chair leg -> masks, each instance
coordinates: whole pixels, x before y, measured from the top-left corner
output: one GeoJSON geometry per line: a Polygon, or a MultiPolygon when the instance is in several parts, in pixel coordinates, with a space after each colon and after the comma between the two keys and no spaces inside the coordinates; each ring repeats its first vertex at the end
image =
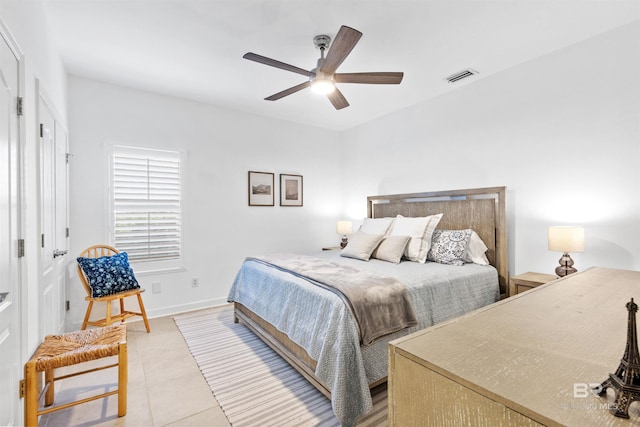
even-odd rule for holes
{"type": "MultiPolygon", "coordinates": [[[[120,298],[119,301],[120,314],[121,316],[124,312],[124,298],[120,298]]],[[[121,322],[124,323],[125,323],[126,318],[122,318],[121,322]]]]}
{"type": "Polygon", "coordinates": [[[24,417],[24,422],[27,427],[38,426],[38,389],[37,372],[34,364],[27,362],[24,367],[25,385],[24,417]]]}
{"type": "Polygon", "coordinates": [[[118,361],[118,416],[121,417],[126,415],[127,409],[127,393],[128,371],[128,367],[127,344],[122,342],[119,346],[118,361]]]}
{"type": "Polygon", "coordinates": [[[93,301],[89,301],[89,303],[87,309],[82,326],[81,330],[85,330],[87,326],[89,320],[93,305],[93,301]]]}
{"type": "Polygon", "coordinates": [[[54,382],[54,369],[45,369],[45,387],[47,387],[45,394],[45,406],[49,406],[53,405],[54,401],[55,391],[54,382]]]}
{"type": "Polygon", "coordinates": [[[111,300],[107,300],[109,301],[106,301],[106,311],[105,326],[107,326],[111,325],[111,300]]]}
{"type": "Polygon", "coordinates": [[[146,313],[142,299],[141,294],[137,294],[138,301],[140,309],[144,322],[147,332],[150,333],[150,328],[146,313]]]}

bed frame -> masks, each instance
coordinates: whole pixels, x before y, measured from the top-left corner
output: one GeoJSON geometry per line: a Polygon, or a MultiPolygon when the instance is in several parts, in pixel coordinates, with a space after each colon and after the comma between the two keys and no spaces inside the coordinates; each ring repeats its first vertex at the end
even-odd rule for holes
{"type": "MultiPolygon", "coordinates": [[[[415,217],[444,213],[437,229],[462,229],[471,228],[476,231],[488,247],[487,256],[491,264],[498,270],[501,299],[508,296],[508,262],[505,187],[484,188],[377,196],[367,197],[367,209],[369,218],[394,217],[398,215],[415,217]]],[[[331,395],[328,387],[314,375],[317,362],[310,357],[302,347],[290,340],[288,336],[277,329],[241,304],[234,303],[235,322],[241,321],[327,397],[331,395]]],[[[385,382],[386,378],[369,385],[371,389],[385,382]]]]}

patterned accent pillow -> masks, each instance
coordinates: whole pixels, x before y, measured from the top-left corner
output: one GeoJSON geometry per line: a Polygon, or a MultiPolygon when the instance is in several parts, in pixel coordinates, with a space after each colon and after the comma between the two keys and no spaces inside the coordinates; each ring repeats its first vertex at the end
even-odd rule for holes
{"type": "Polygon", "coordinates": [[[90,258],[78,257],[77,261],[88,280],[92,293],[92,297],[97,298],[133,289],[138,289],[140,287],[128,262],[128,255],[125,251],[111,256],[105,256],[97,258],[90,258]]]}
{"type": "Polygon", "coordinates": [[[427,260],[439,263],[460,266],[465,265],[463,260],[472,234],[472,229],[466,229],[464,230],[435,230],[433,234],[432,244],[427,260]]]}

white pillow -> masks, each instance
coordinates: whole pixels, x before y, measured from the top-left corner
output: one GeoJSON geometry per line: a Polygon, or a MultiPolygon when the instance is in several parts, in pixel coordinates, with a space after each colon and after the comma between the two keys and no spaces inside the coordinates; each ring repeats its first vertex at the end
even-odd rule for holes
{"type": "Polygon", "coordinates": [[[340,256],[358,259],[366,261],[370,259],[372,253],[380,243],[384,237],[383,235],[377,235],[365,233],[361,231],[359,231],[351,235],[347,245],[341,252],[340,256]]]}
{"type": "Polygon", "coordinates": [[[411,261],[416,261],[421,263],[425,263],[431,244],[432,235],[443,214],[438,214],[425,217],[405,217],[398,215],[395,219],[389,236],[410,236],[410,240],[405,249],[404,254],[405,258],[411,261]]]}
{"type": "Polygon", "coordinates": [[[471,237],[467,249],[462,260],[468,263],[473,263],[481,265],[490,265],[485,253],[488,249],[486,245],[475,231],[472,231],[471,237]]]}
{"type": "Polygon", "coordinates": [[[359,230],[369,234],[382,235],[387,235],[388,231],[389,231],[394,220],[394,218],[364,218],[363,223],[359,230]]]}
{"type": "Polygon", "coordinates": [[[372,258],[379,259],[381,260],[398,264],[403,256],[406,247],[410,239],[410,236],[386,236],[372,254],[372,258]]]}

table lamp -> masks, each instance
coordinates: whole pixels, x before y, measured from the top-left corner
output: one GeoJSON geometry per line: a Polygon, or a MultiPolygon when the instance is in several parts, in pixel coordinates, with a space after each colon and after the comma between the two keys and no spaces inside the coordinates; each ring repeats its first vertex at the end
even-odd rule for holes
{"type": "Polygon", "coordinates": [[[573,267],[574,262],[568,252],[580,253],[584,252],[584,228],[577,226],[550,226],[548,229],[548,250],[562,252],[563,254],[559,260],[560,266],[555,269],[556,276],[563,277],[569,274],[577,272],[577,269],[573,267]]]}
{"type": "Polygon", "coordinates": [[[345,248],[348,244],[348,240],[346,235],[352,233],[352,222],[350,221],[337,221],[337,234],[342,235],[342,237],[340,245],[341,248],[345,248]]]}

